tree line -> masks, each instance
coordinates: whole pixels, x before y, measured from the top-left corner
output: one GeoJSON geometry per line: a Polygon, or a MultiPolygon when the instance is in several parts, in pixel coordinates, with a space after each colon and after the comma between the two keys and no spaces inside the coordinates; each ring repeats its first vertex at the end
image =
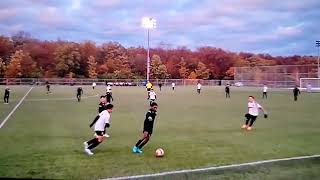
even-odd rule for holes
{"type": "MultiPolygon", "coordinates": [[[[10,37],[6,36],[0,36],[0,78],[51,78],[55,77],[72,78],[95,78],[118,79],[142,79],[146,77],[146,65],[147,53],[145,48],[141,47],[132,47],[126,48],[117,42],[108,42],[98,45],[92,41],[86,41],[79,43],[61,40],[48,41],[32,38],[28,33],[20,32],[10,37]]],[[[167,78],[182,79],[233,79],[234,75],[234,67],[250,66],[279,65],[316,64],[316,58],[311,56],[272,56],[268,54],[256,54],[244,52],[236,53],[213,47],[200,47],[195,50],[191,50],[186,47],[170,48],[163,48],[159,47],[151,49],[151,71],[150,78],[155,79],[163,79],[167,78]]]]}

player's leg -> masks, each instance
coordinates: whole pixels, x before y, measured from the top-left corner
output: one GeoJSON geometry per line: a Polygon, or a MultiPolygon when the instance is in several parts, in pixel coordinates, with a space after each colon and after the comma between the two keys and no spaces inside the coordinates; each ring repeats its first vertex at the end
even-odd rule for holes
{"type": "Polygon", "coordinates": [[[254,123],[256,120],[257,116],[252,116],[251,114],[251,121],[249,123],[249,127],[248,125],[247,130],[252,130],[252,127],[254,123]]]}
{"type": "Polygon", "coordinates": [[[149,133],[145,131],[144,131],[141,140],[140,138],[134,147],[133,147],[132,151],[135,153],[142,153],[141,149],[138,147],[141,147],[142,144],[142,148],[146,143],[144,142],[149,140],[149,133]]]}
{"type": "Polygon", "coordinates": [[[251,116],[251,115],[247,113],[246,115],[245,113],[245,119],[246,117],[245,123],[242,127],[242,129],[246,129],[248,126],[251,116]]]}
{"type": "Polygon", "coordinates": [[[151,134],[152,133],[147,132],[146,130],[144,133],[144,140],[137,146],[138,148],[138,152],[141,153],[142,153],[141,148],[142,150],[143,146],[147,144],[150,138],[151,134]]]}

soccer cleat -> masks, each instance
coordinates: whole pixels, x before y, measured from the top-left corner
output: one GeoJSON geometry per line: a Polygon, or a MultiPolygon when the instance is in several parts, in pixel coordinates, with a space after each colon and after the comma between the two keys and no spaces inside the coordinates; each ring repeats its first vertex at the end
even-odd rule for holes
{"type": "Polygon", "coordinates": [[[86,142],[82,143],[84,144],[86,150],[88,147],[88,143],[86,142]]]}
{"type": "Polygon", "coordinates": [[[247,125],[244,125],[240,128],[245,129],[247,128],[247,125]]]}
{"type": "Polygon", "coordinates": [[[92,156],[94,154],[91,150],[86,148],[85,151],[86,154],[90,156],[92,156]]]}
{"type": "Polygon", "coordinates": [[[132,149],[133,154],[134,153],[137,153],[137,149],[138,149],[135,145],[132,149]]]}
{"type": "Polygon", "coordinates": [[[252,127],[247,127],[247,130],[250,131],[252,130],[252,127]]]}
{"type": "Polygon", "coordinates": [[[136,152],[140,154],[144,152],[140,149],[138,147],[136,152]]]}
{"type": "Polygon", "coordinates": [[[109,138],[111,136],[107,134],[104,134],[104,138],[105,137],[109,138]]]}

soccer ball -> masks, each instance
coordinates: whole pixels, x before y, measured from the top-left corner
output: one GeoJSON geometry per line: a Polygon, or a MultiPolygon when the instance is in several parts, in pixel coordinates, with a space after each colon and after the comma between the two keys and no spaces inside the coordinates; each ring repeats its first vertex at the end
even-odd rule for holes
{"type": "Polygon", "coordinates": [[[162,148],[158,148],[157,150],[156,148],[155,155],[157,157],[163,157],[164,155],[164,150],[162,148]]]}

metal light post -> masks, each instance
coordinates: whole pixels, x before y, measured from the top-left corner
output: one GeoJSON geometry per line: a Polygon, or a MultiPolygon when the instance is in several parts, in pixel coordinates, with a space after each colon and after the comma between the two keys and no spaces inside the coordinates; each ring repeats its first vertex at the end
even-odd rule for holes
{"type": "Polygon", "coordinates": [[[147,45],[148,45],[147,50],[147,81],[149,81],[150,77],[150,49],[149,42],[150,36],[149,38],[150,34],[150,29],[155,29],[156,27],[156,19],[149,17],[145,17],[143,18],[142,19],[142,27],[147,29],[148,42],[147,45]]]}
{"type": "Polygon", "coordinates": [[[319,60],[320,56],[319,58],[320,54],[320,41],[318,40],[316,41],[316,45],[318,48],[318,56],[317,60],[318,66],[318,78],[320,78],[320,73],[319,60]]]}

